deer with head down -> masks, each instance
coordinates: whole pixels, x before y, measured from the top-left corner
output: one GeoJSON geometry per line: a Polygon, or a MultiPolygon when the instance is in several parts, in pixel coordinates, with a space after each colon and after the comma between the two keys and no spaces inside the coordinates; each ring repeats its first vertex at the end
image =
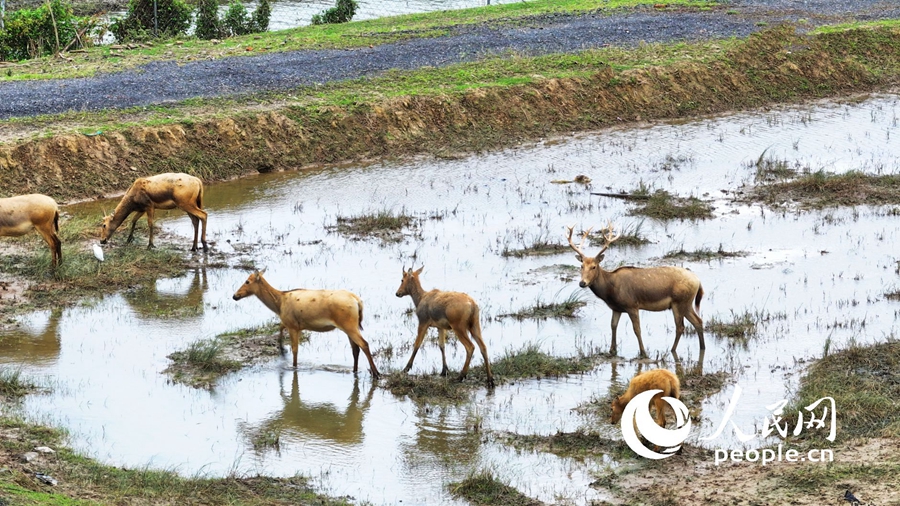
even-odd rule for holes
{"type": "Polygon", "coordinates": [[[297,358],[300,335],[303,330],[318,332],[327,332],[337,328],[343,331],[349,338],[354,359],[354,373],[358,372],[358,362],[360,349],[364,352],[370,365],[372,376],[377,378],[379,373],[375,365],[367,341],[361,336],[363,311],[363,302],[357,295],[345,290],[317,290],[297,289],[282,291],[275,289],[262,276],[263,272],[258,271],[250,275],[232,297],[236,301],[253,294],[267,307],[279,316],[283,327],[287,329],[290,336],[293,356],[293,367],[297,368],[297,358]]]}
{"type": "Polygon", "coordinates": [[[40,194],[29,194],[0,199],[0,236],[16,237],[24,235],[32,230],[36,230],[47,244],[51,253],[52,265],[55,269],[62,260],[61,241],[58,235],[59,227],[59,215],[58,206],[55,200],[48,196],[40,194]]]}
{"type": "Polygon", "coordinates": [[[411,356],[403,372],[410,371],[417,352],[424,340],[428,328],[433,327],[438,328],[438,341],[442,356],[443,365],[441,376],[446,376],[449,372],[445,354],[446,335],[448,330],[452,330],[466,350],[466,360],[458,378],[460,382],[465,379],[474,351],[473,338],[479,347],[483,358],[487,375],[488,388],[494,388],[494,381],[480,325],[480,310],[476,302],[466,293],[442,291],[436,289],[426,292],[419,281],[419,274],[423,271],[424,266],[415,271],[404,269],[401,284],[396,293],[396,297],[411,296],[419,322],[417,335],[411,356]]]}
{"type": "Polygon", "coordinates": [[[136,223],[146,213],[149,231],[149,241],[148,248],[153,248],[153,226],[154,210],[159,209],[167,210],[178,208],[186,212],[190,217],[194,231],[192,251],[197,251],[198,233],[199,225],[202,221],[202,234],[201,239],[204,251],[208,251],[206,236],[207,214],[203,209],[203,184],[199,178],[184,173],[166,173],[153,176],[138,178],[122,198],[113,214],[104,217],[100,233],[101,243],[105,245],[115,231],[132,213],[136,213],[132,221],[127,242],[132,242],[136,223]]]}
{"type": "Polygon", "coordinates": [[[643,268],[624,266],[611,271],[604,270],[600,265],[609,246],[620,237],[613,232],[613,227],[610,223],[603,237],[605,244],[597,256],[589,257],[581,249],[591,230],[587,229],[578,247],[572,241],[573,227],[569,226],[567,236],[570,246],[577,254],[576,258],[582,263],[580,287],[587,287],[612,310],[612,337],[610,353],[616,353],[616,340],[617,326],[622,312],[629,315],[638,341],[641,357],[647,356],[642,342],[638,310],[657,311],[672,310],[675,320],[676,334],[672,349],[674,353],[684,330],[684,318],[688,319],[697,331],[701,350],[705,350],[702,321],[697,312],[704,293],[699,278],[687,269],[671,266],[643,268]]]}

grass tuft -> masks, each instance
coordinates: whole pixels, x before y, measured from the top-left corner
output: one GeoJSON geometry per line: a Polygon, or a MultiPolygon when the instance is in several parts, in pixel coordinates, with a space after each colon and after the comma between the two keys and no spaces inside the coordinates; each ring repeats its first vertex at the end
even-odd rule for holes
{"type": "Polygon", "coordinates": [[[412,227],[416,222],[414,217],[407,214],[402,210],[398,213],[388,209],[373,211],[354,216],[337,216],[336,224],[327,228],[357,239],[376,238],[380,239],[384,242],[398,242],[403,240],[403,230],[412,227]]]}
{"type": "Polygon", "coordinates": [[[760,200],[772,206],[781,206],[788,202],[792,202],[804,209],[819,209],[828,207],[866,205],[890,205],[900,201],[900,175],[895,174],[885,175],[870,175],[862,172],[852,171],[841,174],[830,173],[820,170],[791,180],[756,187],[747,195],[749,200],[760,200]]]}
{"type": "Polygon", "coordinates": [[[746,256],[748,252],[742,251],[726,251],[721,243],[716,251],[709,248],[703,248],[691,251],[686,251],[683,247],[678,250],[673,250],[666,253],[662,259],[675,259],[691,261],[710,261],[716,259],[733,258],[746,256]]]}
{"type": "Polygon", "coordinates": [[[17,368],[13,369],[5,368],[0,370],[0,396],[7,398],[20,398],[34,391],[38,387],[29,380],[23,377],[21,369],[17,368]]]}
{"type": "Polygon", "coordinates": [[[538,506],[542,503],[526,496],[514,488],[502,482],[489,470],[481,470],[470,475],[460,482],[448,484],[451,494],[456,497],[462,498],[476,505],[507,506],[538,506]]]}
{"type": "MultiPolygon", "coordinates": [[[[713,217],[713,206],[695,197],[681,197],[675,196],[664,190],[655,190],[644,203],[630,210],[629,215],[641,215],[662,221],[676,219],[684,220],[688,219],[692,220],[709,219],[713,217]]],[[[640,188],[634,195],[641,195],[640,188]]]]}
{"type": "Polygon", "coordinates": [[[503,318],[510,317],[518,320],[531,319],[537,319],[541,320],[551,318],[575,318],[578,310],[587,305],[582,294],[584,292],[574,291],[562,301],[546,302],[539,299],[531,306],[512,313],[498,315],[497,318],[503,318]]]}

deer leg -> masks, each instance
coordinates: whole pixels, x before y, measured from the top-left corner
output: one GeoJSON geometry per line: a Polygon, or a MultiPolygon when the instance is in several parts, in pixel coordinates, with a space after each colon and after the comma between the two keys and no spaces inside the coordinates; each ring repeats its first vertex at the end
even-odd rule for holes
{"type": "Polygon", "coordinates": [[[412,366],[413,362],[418,350],[422,344],[428,328],[428,325],[420,322],[416,339],[414,343],[413,348],[412,354],[405,368],[404,367],[404,372],[408,373],[412,366]]]}
{"type": "Polygon", "coordinates": [[[298,354],[299,338],[301,333],[301,329],[288,328],[288,331],[291,338],[291,346],[293,358],[293,367],[296,368],[297,366],[297,358],[298,354]]]}
{"type": "Polygon", "coordinates": [[[463,381],[467,375],[470,362],[474,352],[474,345],[468,336],[467,328],[456,325],[458,326],[452,326],[454,332],[461,343],[462,343],[466,350],[466,360],[458,378],[459,381],[463,381]]]}
{"type": "Polygon", "coordinates": [[[442,370],[439,376],[446,377],[449,371],[448,367],[445,354],[445,346],[446,340],[447,330],[439,328],[438,331],[438,335],[439,347],[441,351],[442,355],[442,370]]]}
{"type": "MultiPolygon", "coordinates": [[[[355,361],[360,349],[364,352],[368,360],[373,378],[376,379],[380,376],[370,351],[368,343],[356,329],[353,329],[349,332],[346,333],[350,339],[357,347],[354,351],[355,361]]],[[[354,366],[354,371],[356,371],[356,366],[354,366]]]]}
{"type": "Polygon", "coordinates": [[[197,251],[197,245],[199,226],[199,218],[193,215],[189,215],[192,223],[194,234],[193,239],[193,243],[191,251],[193,252],[197,251]]]}
{"type": "Polygon", "coordinates": [[[198,207],[194,206],[186,206],[181,208],[191,217],[194,228],[194,237],[192,249],[191,251],[197,251],[198,219],[202,224],[202,232],[200,238],[205,252],[208,251],[208,247],[206,239],[206,230],[208,213],[207,213],[198,207]]]}
{"type": "MultiPolygon", "coordinates": [[[[133,239],[135,229],[137,221],[144,215],[144,211],[137,211],[133,219],[132,220],[129,235],[125,243],[131,243],[133,239]]],[[[148,218],[148,224],[149,222],[149,216],[148,218]]]]}
{"type": "Polygon", "coordinates": [[[638,310],[628,311],[628,314],[631,320],[634,331],[636,335],[639,346],[640,352],[640,356],[643,358],[648,358],[644,348],[642,341],[640,326],[639,314],[638,310]]]}
{"type": "Polygon", "coordinates": [[[279,353],[284,356],[284,333],[285,327],[283,323],[279,325],[279,337],[278,341],[279,353]]]}
{"type": "Polygon", "coordinates": [[[675,339],[671,350],[673,354],[676,352],[681,337],[684,331],[684,316],[677,306],[673,305],[672,310],[675,322],[675,339]]]}
{"type": "Polygon", "coordinates": [[[692,307],[687,314],[687,318],[694,327],[698,334],[699,342],[700,346],[700,350],[705,350],[705,344],[703,332],[703,324],[702,320],[692,307]]]}
{"type": "Polygon", "coordinates": [[[354,365],[353,372],[356,373],[358,372],[358,360],[360,351],[360,347],[354,342],[352,338],[350,340],[351,349],[353,354],[354,360],[354,365]]]}
{"type": "Polygon", "coordinates": [[[149,206],[146,211],[147,218],[148,224],[149,238],[148,249],[155,248],[153,241],[153,228],[154,208],[151,206],[149,206]]]}
{"type": "Polygon", "coordinates": [[[657,412],[656,415],[656,421],[659,426],[664,428],[666,425],[666,419],[665,415],[664,408],[667,403],[662,399],[662,394],[659,394],[653,398],[653,401],[657,412]]]}
{"type": "Polygon", "coordinates": [[[611,323],[612,337],[609,354],[615,355],[617,351],[617,339],[616,341],[617,328],[622,312],[613,311],[612,316],[611,323]]]}
{"type": "Polygon", "coordinates": [[[47,230],[43,229],[46,227],[36,227],[37,232],[38,232],[47,244],[50,250],[52,266],[55,269],[59,264],[61,260],[61,241],[53,229],[52,230],[53,225],[50,223],[47,230]]]}
{"type": "Polygon", "coordinates": [[[494,388],[495,385],[493,376],[487,353],[486,346],[483,339],[479,320],[476,316],[470,325],[469,330],[473,339],[477,344],[481,352],[484,362],[487,375],[487,383],[489,388],[494,388]]]}

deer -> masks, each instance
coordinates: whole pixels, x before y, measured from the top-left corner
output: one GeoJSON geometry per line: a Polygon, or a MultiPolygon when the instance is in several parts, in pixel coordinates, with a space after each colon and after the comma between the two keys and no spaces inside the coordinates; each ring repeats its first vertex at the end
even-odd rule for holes
{"type": "Polygon", "coordinates": [[[581,249],[592,229],[587,229],[578,247],[572,240],[574,226],[567,226],[569,246],[577,253],[576,258],[582,263],[579,287],[588,288],[612,310],[611,328],[613,333],[609,354],[616,354],[616,341],[617,327],[622,313],[628,314],[638,341],[641,357],[647,357],[641,336],[639,310],[659,312],[671,309],[675,318],[676,334],[671,351],[675,353],[684,329],[684,317],[689,320],[698,333],[700,350],[705,350],[702,319],[697,313],[704,292],[698,277],[687,269],[671,266],[664,266],[644,268],[624,266],[611,271],[604,270],[600,264],[608,247],[621,236],[614,234],[613,227],[610,222],[603,237],[604,245],[596,256],[590,258],[581,249]],[[693,299],[694,307],[690,304],[693,299]]]}
{"type": "Polygon", "coordinates": [[[233,300],[237,301],[251,295],[255,296],[268,308],[279,316],[283,326],[289,333],[293,358],[293,368],[297,367],[298,346],[302,331],[327,332],[338,328],[349,337],[354,360],[353,372],[357,374],[360,349],[364,352],[368,360],[373,378],[377,379],[380,375],[374,362],[367,341],[361,336],[363,313],[363,303],[359,296],[346,290],[312,290],[300,288],[287,291],[280,291],[268,283],[263,276],[263,271],[256,271],[248,277],[244,284],[233,294],[233,300]]]}
{"type": "Polygon", "coordinates": [[[484,362],[487,375],[487,386],[493,389],[495,385],[480,325],[480,310],[478,305],[469,295],[460,292],[442,291],[435,289],[425,292],[418,278],[425,266],[416,270],[402,268],[402,282],[395,295],[399,298],[409,295],[412,299],[418,319],[418,329],[411,356],[403,372],[408,373],[412,367],[417,352],[423,342],[428,329],[433,327],[438,329],[438,341],[442,356],[443,367],[440,375],[445,378],[449,372],[445,352],[445,346],[447,331],[452,330],[466,350],[466,359],[457,381],[463,381],[467,375],[469,367],[474,351],[473,338],[480,349],[484,362]]]}
{"type": "Polygon", "coordinates": [[[112,214],[104,217],[101,226],[100,234],[101,244],[106,244],[116,230],[132,213],[136,213],[132,221],[129,235],[127,239],[128,243],[132,242],[137,221],[146,213],[149,231],[149,239],[148,248],[154,248],[153,239],[153,225],[154,213],[156,209],[168,210],[177,208],[186,212],[190,218],[194,229],[193,245],[191,251],[197,251],[198,227],[202,221],[202,234],[201,239],[204,251],[208,251],[206,238],[207,214],[202,208],[204,190],[202,181],[197,177],[181,173],[164,173],[153,176],[137,178],[122,198],[112,214]]]}
{"type": "Polygon", "coordinates": [[[653,369],[639,374],[632,378],[625,393],[612,401],[611,408],[612,412],[610,421],[613,425],[620,421],[625,406],[638,394],[651,390],[662,390],[651,398],[656,410],[656,422],[661,427],[665,427],[666,420],[663,408],[668,404],[661,398],[666,397],[672,397],[676,399],[680,398],[680,382],[677,376],[669,370],[663,369],[653,369]]]}
{"type": "Polygon", "coordinates": [[[62,260],[61,241],[58,235],[59,229],[59,212],[57,202],[51,197],[41,194],[31,194],[0,198],[0,236],[15,237],[24,235],[35,229],[47,244],[50,250],[52,267],[56,269],[62,260]]]}

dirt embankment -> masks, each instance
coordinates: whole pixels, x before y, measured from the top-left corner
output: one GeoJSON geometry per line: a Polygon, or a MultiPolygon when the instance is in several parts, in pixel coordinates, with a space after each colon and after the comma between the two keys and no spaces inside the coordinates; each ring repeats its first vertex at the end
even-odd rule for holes
{"type": "Polygon", "coordinates": [[[174,171],[191,172],[209,181],[226,179],[252,172],[292,169],[318,164],[420,154],[451,155],[455,152],[494,148],[541,137],[635,121],[688,117],[777,103],[887,89],[900,81],[900,30],[886,28],[850,30],[838,33],[810,36],[797,34],[791,27],[782,27],[756,35],[711,63],[678,62],[671,65],[621,71],[607,68],[586,79],[547,79],[526,85],[479,89],[457,94],[410,97],[344,107],[287,107],[260,113],[240,113],[230,117],[160,126],[139,126],[95,135],[69,134],[0,146],[0,194],[46,193],[63,201],[92,198],[126,189],[137,175],[174,171]]]}

